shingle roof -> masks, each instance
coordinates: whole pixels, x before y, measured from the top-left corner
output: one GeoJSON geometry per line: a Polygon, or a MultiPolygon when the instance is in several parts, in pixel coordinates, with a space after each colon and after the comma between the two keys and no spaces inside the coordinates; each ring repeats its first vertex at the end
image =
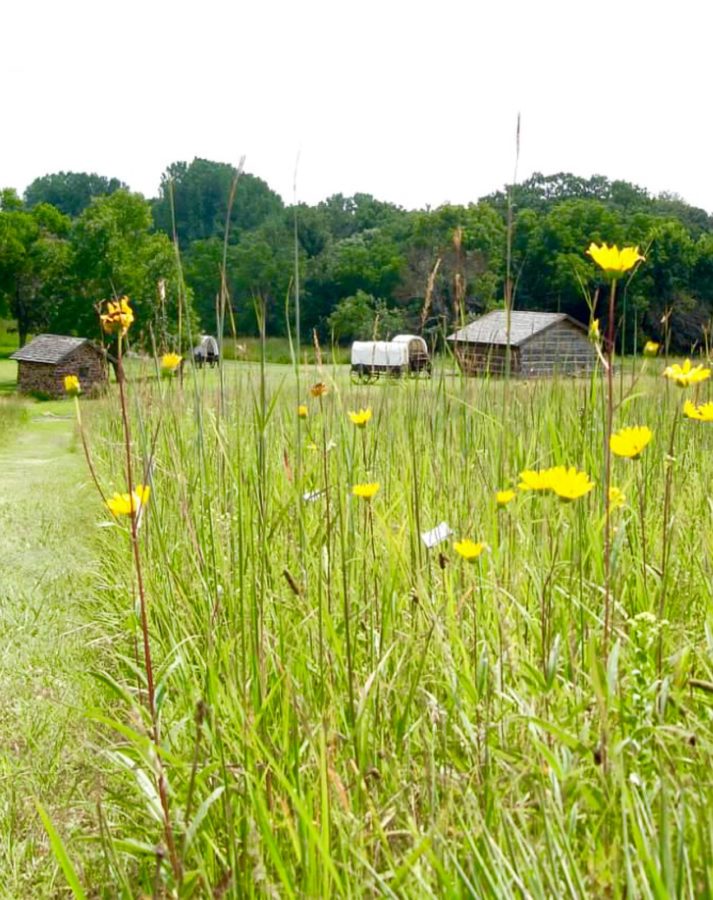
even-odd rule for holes
{"type": "MultiPolygon", "coordinates": [[[[503,345],[507,345],[506,310],[495,310],[483,316],[452,334],[447,339],[451,341],[503,345]]],[[[538,333],[562,321],[566,321],[584,330],[584,326],[566,314],[522,311],[511,311],[510,346],[519,346],[538,333]]]]}
{"type": "Polygon", "coordinates": [[[83,338],[46,334],[36,336],[29,344],[12,354],[10,358],[14,360],[50,364],[57,364],[87,342],[87,338],[83,338]]]}

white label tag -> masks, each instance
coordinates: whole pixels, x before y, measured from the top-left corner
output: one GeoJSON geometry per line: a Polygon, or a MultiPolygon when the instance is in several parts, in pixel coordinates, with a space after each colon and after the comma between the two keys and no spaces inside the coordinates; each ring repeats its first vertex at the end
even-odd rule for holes
{"type": "Polygon", "coordinates": [[[445,541],[448,537],[454,533],[448,524],[444,521],[434,528],[429,531],[421,533],[421,537],[426,547],[430,549],[445,541]]]}

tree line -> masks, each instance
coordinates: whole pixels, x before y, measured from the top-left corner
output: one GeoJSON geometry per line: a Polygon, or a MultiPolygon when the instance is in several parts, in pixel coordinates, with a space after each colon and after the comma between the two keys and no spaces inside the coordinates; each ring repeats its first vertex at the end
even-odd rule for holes
{"type": "Polygon", "coordinates": [[[0,191],[0,314],[16,318],[21,341],[29,334],[43,330],[90,335],[97,333],[96,301],[128,293],[137,311],[137,340],[175,347],[200,330],[216,333],[216,303],[223,283],[238,334],[257,334],[263,319],[268,335],[285,335],[292,313],[298,276],[303,334],[315,329],[322,340],[385,337],[402,330],[434,336],[501,304],[509,282],[515,308],[565,312],[586,323],[592,315],[605,317],[601,276],[584,251],[591,241],[639,245],[647,261],[620,296],[618,330],[626,351],[647,339],[670,340],[672,351],[707,345],[713,314],[713,218],[674,195],[653,196],[636,185],[599,176],[586,179],[564,173],[548,176],[539,174],[465,206],[447,204],[434,209],[408,210],[365,194],[335,195],[315,205],[288,206],[263,180],[227,164],[197,159],[173,164],[163,173],[157,197],[147,200],[116,179],[83,173],[58,173],[35,179],[21,198],[12,190],[0,191]]]}

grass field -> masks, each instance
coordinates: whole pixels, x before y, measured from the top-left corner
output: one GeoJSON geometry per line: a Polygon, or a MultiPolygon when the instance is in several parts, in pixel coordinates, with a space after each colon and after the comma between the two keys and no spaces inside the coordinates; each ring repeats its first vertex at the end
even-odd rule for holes
{"type": "MultiPolygon", "coordinates": [[[[301,370],[299,384],[289,367],[225,366],[222,388],[214,372],[165,382],[138,381],[130,388],[134,482],[151,472],[152,491],[139,537],[156,714],[147,705],[148,676],[128,525],[100,529],[101,588],[94,620],[111,650],[104,681],[113,685],[115,701],[102,715],[111,767],[132,779],[135,788],[103,796],[101,807],[107,877],[123,897],[165,890],[181,896],[652,896],[706,896],[713,890],[713,795],[708,763],[713,749],[711,601],[713,594],[713,426],[679,417],[683,398],[708,399],[711,383],[683,391],[662,378],[658,361],[617,387],[615,426],[649,425],[654,437],[638,460],[614,458],[612,480],[625,499],[611,511],[611,640],[603,657],[605,589],[604,388],[601,379],[516,382],[460,379],[443,369],[432,382],[382,382],[369,389],[350,385],[346,368],[301,370]],[[593,478],[595,489],[567,503],[548,492],[517,490],[520,471],[573,465],[593,478]],[[430,550],[420,535],[444,521],[454,533],[430,550]],[[471,564],[459,555],[454,542],[467,538],[486,547],[471,564]],[[373,412],[364,429],[352,425],[347,412],[363,407],[373,412]],[[379,484],[372,501],[352,495],[356,484],[379,484]],[[516,489],[513,501],[499,508],[494,491],[516,489]],[[325,382],[328,393],[311,398],[309,385],[325,382]]],[[[119,406],[115,395],[104,404],[83,404],[93,455],[107,492],[125,491],[119,406]]]]}
{"type": "MultiPolygon", "coordinates": [[[[36,404],[0,397],[0,532],[3,536],[0,563],[0,596],[2,600],[2,647],[0,665],[0,894],[9,900],[66,895],[66,891],[34,804],[37,799],[49,812],[64,836],[78,850],[88,884],[98,880],[91,860],[102,861],[94,845],[82,845],[83,837],[96,830],[96,801],[101,783],[93,734],[85,714],[102,695],[90,673],[101,642],[88,605],[97,564],[91,554],[95,515],[94,495],[88,490],[86,469],[74,433],[72,404],[66,401],[36,404]]],[[[0,359],[0,380],[4,363],[0,359]]]]}
{"type": "MultiPolygon", "coordinates": [[[[65,401],[35,404],[0,397],[0,514],[5,535],[3,592],[6,639],[2,666],[4,811],[2,880],[7,897],[59,895],[67,882],[75,896],[363,896],[634,897],[709,896],[713,891],[713,789],[708,772],[713,740],[713,424],[681,416],[683,400],[709,401],[711,381],[683,390],[661,376],[662,361],[628,361],[615,381],[614,427],[647,425],[654,435],[638,459],[612,458],[611,541],[606,538],[604,379],[522,381],[461,378],[447,362],[431,381],[385,380],[368,387],[351,385],[347,366],[301,367],[244,361],[160,381],[153,366],[136,359],[129,367],[127,412],[131,430],[132,483],[151,481],[151,493],[136,536],[140,570],[132,553],[131,517],[112,518],[91,482],[65,401]],[[551,490],[523,490],[521,472],[574,465],[594,482],[565,503],[551,490]],[[51,844],[34,809],[37,797],[58,831],[51,844]],[[443,523],[448,536],[430,549],[421,536],[443,523]],[[349,412],[370,411],[363,428],[352,423],[349,412]],[[353,494],[357,485],[370,486],[371,500],[353,494]],[[604,635],[608,593],[612,634],[604,635]],[[498,505],[496,490],[515,494],[498,505]]],[[[84,433],[104,494],[126,492],[125,439],[116,385],[103,401],[79,401],[84,433]]],[[[0,393],[14,386],[14,364],[0,359],[0,393]]]]}

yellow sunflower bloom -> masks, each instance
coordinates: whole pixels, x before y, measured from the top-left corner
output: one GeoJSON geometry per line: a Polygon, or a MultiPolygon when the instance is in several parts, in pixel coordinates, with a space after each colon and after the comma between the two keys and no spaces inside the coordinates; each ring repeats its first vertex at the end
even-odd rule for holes
{"type": "Polygon", "coordinates": [[[550,474],[551,470],[547,469],[545,470],[526,470],[520,473],[520,483],[518,486],[520,490],[542,491],[552,489],[550,474]]]}
{"type": "Polygon", "coordinates": [[[107,333],[125,335],[134,320],[134,315],[129,303],[129,298],[125,296],[116,301],[105,301],[105,312],[100,315],[100,318],[103,330],[107,333]]]}
{"type": "Polygon", "coordinates": [[[682,365],[674,364],[669,366],[664,370],[663,375],[673,381],[680,387],[685,387],[702,382],[708,379],[711,374],[711,370],[700,365],[693,367],[690,359],[686,359],[682,365]]]}
{"type": "Polygon", "coordinates": [[[454,549],[466,562],[474,562],[483,552],[485,548],[485,544],[478,542],[476,543],[469,539],[465,539],[454,543],[454,549]]]}
{"type": "Polygon", "coordinates": [[[162,356],[160,365],[162,374],[167,375],[172,375],[180,365],[183,359],[181,355],[174,353],[167,353],[162,356]]]}
{"type": "Polygon", "coordinates": [[[610,449],[616,456],[633,459],[638,459],[645,448],[650,442],[653,436],[651,430],[646,426],[634,426],[632,427],[626,427],[611,435],[610,440],[610,449]]]}
{"type": "Polygon", "coordinates": [[[150,485],[137,485],[131,494],[121,494],[115,493],[112,498],[107,499],[106,504],[110,511],[117,517],[123,515],[132,516],[136,514],[142,506],[148,502],[150,491],[150,485]]]}
{"type": "Polygon", "coordinates": [[[547,471],[551,489],[561,500],[570,501],[581,498],[591,491],[595,486],[586,473],[578,470],[574,467],[557,466],[547,471]]]}
{"type": "Polygon", "coordinates": [[[367,500],[371,500],[376,494],[379,491],[380,487],[379,483],[365,483],[363,484],[357,484],[352,487],[352,494],[357,497],[367,500]]]}
{"type": "Polygon", "coordinates": [[[503,507],[510,503],[516,496],[516,492],[513,490],[505,490],[501,491],[496,491],[495,496],[496,502],[499,507],[503,507]]]}
{"type": "Polygon", "coordinates": [[[352,423],[359,428],[364,428],[372,417],[372,410],[368,408],[366,409],[361,409],[357,412],[348,411],[348,415],[352,423]]]}
{"type": "Polygon", "coordinates": [[[639,252],[639,248],[630,246],[620,249],[615,245],[609,246],[605,243],[599,246],[592,242],[587,252],[609,277],[617,278],[630,269],[639,261],[646,259],[639,252]]]}
{"type": "Polygon", "coordinates": [[[79,380],[76,375],[71,374],[65,376],[63,381],[65,393],[71,397],[77,397],[81,392],[81,388],[79,380]]]}
{"type": "Polygon", "coordinates": [[[713,422],[713,402],[708,402],[704,404],[697,406],[690,401],[686,401],[683,410],[684,416],[690,419],[705,422],[713,422]]]}
{"type": "Polygon", "coordinates": [[[644,356],[649,357],[653,357],[657,356],[660,348],[660,343],[653,341],[647,341],[644,346],[643,351],[644,356]]]}

